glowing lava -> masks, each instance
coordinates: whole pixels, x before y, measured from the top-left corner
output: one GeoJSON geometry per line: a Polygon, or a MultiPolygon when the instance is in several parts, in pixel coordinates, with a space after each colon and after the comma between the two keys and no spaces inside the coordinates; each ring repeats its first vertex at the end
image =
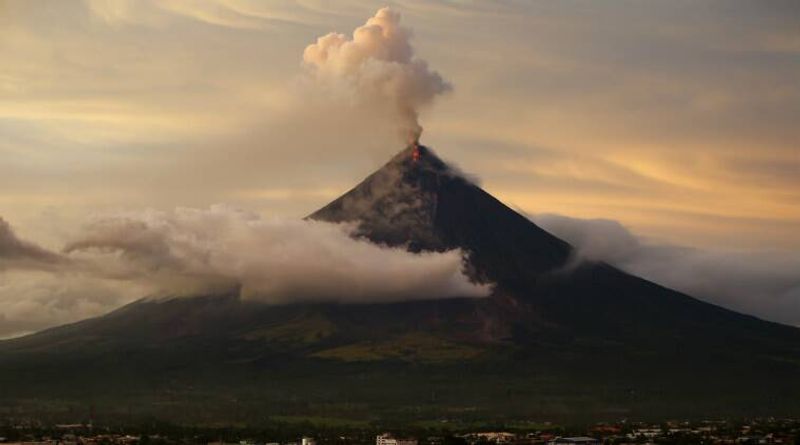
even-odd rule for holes
{"type": "Polygon", "coordinates": [[[411,155],[412,161],[416,163],[420,159],[421,155],[420,149],[418,144],[414,143],[414,148],[411,155]]]}

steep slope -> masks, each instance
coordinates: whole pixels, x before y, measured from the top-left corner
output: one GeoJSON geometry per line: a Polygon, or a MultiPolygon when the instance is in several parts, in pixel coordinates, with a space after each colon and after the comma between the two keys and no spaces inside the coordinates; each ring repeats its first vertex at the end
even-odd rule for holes
{"type": "Polygon", "coordinates": [[[311,215],[312,219],[334,222],[359,222],[360,234],[375,242],[394,246],[406,244],[411,251],[461,248],[470,254],[470,264],[479,279],[496,283],[503,287],[519,287],[533,285],[537,276],[564,266],[570,257],[571,247],[512,210],[450,168],[425,146],[410,146],[395,156],[392,160],[353,189],[311,215]]]}
{"type": "Polygon", "coordinates": [[[347,193],[308,217],[316,220],[357,223],[357,234],[374,242],[418,251],[460,249],[466,254],[465,269],[474,280],[495,285],[491,298],[348,305],[326,304],[263,305],[240,300],[234,295],[140,301],[102,317],[0,343],[0,385],[7,404],[42,396],[109,399],[109,405],[123,400],[131,410],[193,422],[207,415],[243,417],[290,411],[302,414],[368,416],[389,418],[454,416],[512,416],[637,415],[786,414],[800,409],[800,330],[725,310],[623,272],[607,264],[576,261],[571,247],[507,207],[449,167],[428,148],[411,146],[347,193]],[[195,407],[176,412],[160,404],[195,407]],[[197,403],[199,394],[213,407],[197,403]]]}
{"type": "Polygon", "coordinates": [[[525,307],[544,316],[550,324],[568,326],[572,332],[588,332],[606,337],[621,337],[633,342],[682,337],[688,329],[708,330],[709,326],[736,324],[743,331],[781,333],[791,336],[790,347],[795,351],[798,330],[765,322],[711,305],[630,275],[603,263],[581,263],[575,258],[571,247],[503,204],[450,168],[429,149],[423,146],[409,146],[379,170],[342,196],[309,216],[313,219],[335,222],[354,222],[358,224],[358,233],[374,242],[396,246],[405,244],[412,250],[440,250],[461,248],[469,255],[468,268],[476,280],[497,284],[496,295],[515,299],[518,308],[525,307]],[[635,335],[641,328],[654,331],[648,336],[635,335]]]}

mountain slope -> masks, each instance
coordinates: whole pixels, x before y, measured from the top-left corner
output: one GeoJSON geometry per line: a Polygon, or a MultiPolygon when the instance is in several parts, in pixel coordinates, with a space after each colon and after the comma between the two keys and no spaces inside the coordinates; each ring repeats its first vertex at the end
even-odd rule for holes
{"type": "Polygon", "coordinates": [[[349,192],[308,217],[316,220],[357,223],[357,235],[382,244],[405,247],[413,251],[461,249],[466,255],[465,269],[473,280],[494,285],[491,298],[348,305],[328,304],[260,305],[228,295],[137,302],[105,316],[0,343],[0,387],[9,388],[3,396],[11,406],[32,397],[65,397],[121,400],[135,411],[194,422],[206,415],[251,419],[269,413],[329,414],[405,419],[451,416],[541,416],[783,414],[799,411],[800,331],[714,306],[626,273],[604,263],[578,262],[571,247],[504,205],[454,171],[425,147],[409,147],[349,192]],[[165,396],[169,406],[196,407],[177,411],[162,408],[165,396]],[[198,394],[214,406],[198,405],[198,394]]]}
{"type": "Polygon", "coordinates": [[[565,265],[571,254],[570,246],[537,226],[455,172],[424,146],[412,146],[396,155],[392,160],[353,189],[311,215],[312,219],[334,222],[357,221],[362,235],[375,242],[393,246],[407,245],[411,251],[461,248],[470,254],[470,264],[482,280],[491,281],[503,287],[526,286],[534,283],[537,276],[565,265]],[[415,149],[419,154],[415,161],[413,154],[415,149]]]}
{"type": "Polygon", "coordinates": [[[358,233],[374,242],[392,245],[408,245],[411,250],[429,250],[462,249],[469,255],[469,269],[476,280],[495,283],[497,295],[510,297],[518,302],[530,304],[552,322],[568,326],[571,330],[588,331],[607,336],[631,336],[628,341],[648,341],[651,337],[639,338],[633,331],[644,323],[654,330],[653,336],[679,336],[690,327],[736,324],[745,331],[765,330],[790,336],[792,350],[797,351],[798,330],[765,322],[708,304],[625,273],[604,263],[580,263],[573,256],[572,247],[537,226],[452,170],[428,148],[410,146],[353,189],[311,215],[312,219],[335,222],[356,222],[359,226],[358,233]]]}

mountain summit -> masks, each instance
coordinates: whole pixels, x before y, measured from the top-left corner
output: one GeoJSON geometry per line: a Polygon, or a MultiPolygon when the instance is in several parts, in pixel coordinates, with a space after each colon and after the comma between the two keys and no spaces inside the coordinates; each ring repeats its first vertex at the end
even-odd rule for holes
{"type": "Polygon", "coordinates": [[[313,304],[265,305],[224,295],[136,302],[107,315],[0,343],[0,397],[7,406],[21,406],[29,400],[73,400],[154,416],[195,423],[210,415],[234,421],[257,421],[265,416],[286,414],[385,419],[410,422],[446,417],[529,418],[635,416],[693,416],[783,414],[800,408],[800,330],[723,309],[623,272],[605,263],[579,261],[570,246],[495,199],[422,146],[411,145],[347,193],[310,215],[309,219],[357,224],[356,237],[417,252],[461,249],[465,255],[465,269],[473,280],[494,285],[490,298],[414,301],[385,304],[313,304]]]}
{"type": "Polygon", "coordinates": [[[484,191],[439,159],[433,151],[424,146],[411,145],[399,153],[385,165],[354,188],[311,215],[312,219],[333,222],[355,222],[359,224],[358,234],[374,242],[394,246],[406,246],[413,251],[429,250],[438,251],[459,248],[468,253],[470,266],[477,279],[495,282],[502,286],[522,285],[533,282],[538,275],[564,266],[570,257],[572,249],[569,245],[540,228],[484,191]]]}

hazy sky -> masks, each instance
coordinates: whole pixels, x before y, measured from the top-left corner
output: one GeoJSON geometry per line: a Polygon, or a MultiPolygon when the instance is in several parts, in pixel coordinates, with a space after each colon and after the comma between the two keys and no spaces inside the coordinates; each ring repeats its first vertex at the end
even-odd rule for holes
{"type": "Polygon", "coordinates": [[[800,250],[800,3],[795,1],[442,1],[416,0],[379,2],[302,0],[296,2],[233,0],[181,1],[158,0],[0,1],[0,214],[20,236],[51,248],[61,248],[68,233],[94,212],[151,208],[166,210],[179,206],[206,207],[220,202],[270,216],[302,217],[344,191],[403,147],[391,118],[326,100],[306,87],[302,62],[304,49],[331,30],[348,34],[383,6],[391,6],[412,30],[415,52],[453,88],[421,111],[422,141],[482,180],[483,188],[524,213],[615,220],[646,242],[743,253],[776,251],[785,256],[800,250]]]}

